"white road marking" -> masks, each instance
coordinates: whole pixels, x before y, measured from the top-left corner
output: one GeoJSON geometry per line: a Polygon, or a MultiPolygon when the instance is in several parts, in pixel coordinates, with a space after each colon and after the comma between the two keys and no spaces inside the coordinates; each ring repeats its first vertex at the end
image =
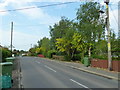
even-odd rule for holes
{"type": "Polygon", "coordinates": [[[57,72],[55,70],[51,68],[46,65],[44,65],[45,67],[55,72],[57,72]]]}
{"type": "Polygon", "coordinates": [[[36,62],[39,63],[40,65],[40,62],[36,62]]]}
{"type": "Polygon", "coordinates": [[[71,81],[85,88],[89,88],[88,87],[72,79],[70,79],[71,81]]]}

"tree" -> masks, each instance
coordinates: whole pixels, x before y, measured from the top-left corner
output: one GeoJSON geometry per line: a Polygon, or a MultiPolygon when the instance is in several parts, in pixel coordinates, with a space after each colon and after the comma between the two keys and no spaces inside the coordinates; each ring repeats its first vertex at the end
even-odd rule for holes
{"type": "Polygon", "coordinates": [[[40,46],[41,51],[44,56],[47,56],[47,53],[50,49],[50,42],[49,38],[43,37],[45,38],[41,39],[41,48],[40,46]]]}
{"type": "MultiPolygon", "coordinates": [[[[73,58],[73,56],[75,53],[75,51],[82,51],[83,53],[84,54],[83,50],[84,52],[85,50],[85,42],[84,42],[82,37],[78,32],[74,33],[67,32],[71,34],[67,34],[70,35],[70,38],[66,37],[56,39],[57,43],[56,41],[56,46],[59,51],[64,52],[66,53],[69,58],[69,59],[73,58]]],[[[84,56],[83,54],[82,56],[84,56]]]]}
{"type": "Polygon", "coordinates": [[[29,50],[30,56],[35,56],[36,54],[36,48],[30,48],[29,50]]]}
{"type": "Polygon", "coordinates": [[[81,5],[81,6],[78,10],[76,14],[77,15],[78,25],[78,31],[82,34],[80,35],[85,36],[84,39],[87,44],[88,42],[88,53],[90,57],[91,54],[91,44],[95,44],[95,42],[99,39],[101,39],[104,29],[103,24],[100,23],[99,15],[100,5],[98,3],[94,2],[88,2],[85,4],[81,5]]]}
{"type": "Polygon", "coordinates": [[[70,60],[71,58],[71,51],[72,47],[71,44],[71,40],[69,40],[65,38],[60,38],[56,39],[57,43],[56,41],[56,46],[59,51],[61,52],[65,52],[70,60]]]}
{"type": "Polygon", "coordinates": [[[65,17],[61,17],[61,19],[58,24],[54,24],[53,28],[51,25],[50,28],[50,32],[51,40],[50,40],[52,48],[55,49],[56,49],[55,43],[56,41],[56,39],[61,38],[63,38],[65,36],[69,38],[70,38],[70,35],[67,34],[70,34],[72,32],[72,34],[75,30],[76,29],[75,26],[74,22],[70,20],[65,17]],[[68,33],[69,31],[70,33],[68,33]]]}
{"type": "Polygon", "coordinates": [[[81,34],[77,32],[75,34],[74,32],[73,38],[71,44],[72,42],[72,48],[74,49],[74,53],[76,49],[77,51],[81,52],[81,58],[85,57],[84,56],[85,51],[86,53],[86,43],[85,43],[83,38],[81,34]]]}

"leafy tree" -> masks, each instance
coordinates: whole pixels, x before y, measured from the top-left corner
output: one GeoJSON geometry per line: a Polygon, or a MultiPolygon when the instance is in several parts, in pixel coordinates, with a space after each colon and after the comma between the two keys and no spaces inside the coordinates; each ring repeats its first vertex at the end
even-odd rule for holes
{"type": "Polygon", "coordinates": [[[41,45],[40,49],[41,49],[43,55],[46,56],[47,56],[47,53],[50,49],[50,42],[49,38],[43,37],[45,38],[41,39],[41,45]]]}
{"type": "MultiPolygon", "coordinates": [[[[74,33],[70,36],[72,37],[70,38],[65,37],[56,39],[57,40],[56,45],[57,49],[62,52],[65,52],[69,58],[69,59],[73,58],[73,57],[75,53],[75,51],[82,51],[84,55],[85,48],[85,44],[82,37],[79,33],[74,33]]],[[[82,56],[84,56],[83,54],[82,56]]]]}
{"type": "Polygon", "coordinates": [[[41,48],[36,48],[36,51],[34,51],[38,54],[42,53],[41,52],[41,48]]]}
{"type": "MultiPolygon", "coordinates": [[[[76,14],[77,15],[78,25],[78,30],[84,37],[85,35],[84,39],[85,38],[84,40],[88,43],[90,43],[94,44],[97,39],[98,41],[98,37],[100,39],[102,35],[104,29],[103,29],[102,25],[99,21],[99,12],[98,12],[100,9],[100,5],[98,3],[94,2],[88,2],[85,4],[81,5],[81,6],[78,10],[76,14]]],[[[89,49],[88,48],[89,54],[90,57],[91,49],[91,45],[88,45],[89,49]]]]}
{"type": "Polygon", "coordinates": [[[84,56],[85,51],[86,53],[86,43],[85,43],[83,38],[81,34],[77,32],[75,33],[74,33],[72,42],[70,43],[72,43],[72,47],[74,50],[75,51],[76,50],[80,52],[81,52],[81,58],[85,57],[84,56]]]}
{"type": "Polygon", "coordinates": [[[55,49],[56,49],[55,43],[56,41],[56,39],[66,37],[71,38],[70,34],[71,35],[70,33],[74,34],[72,33],[74,32],[76,28],[75,27],[75,23],[74,25],[73,21],[71,21],[68,19],[64,17],[61,17],[61,19],[57,25],[56,23],[53,27],[51,26],[50,25],[50,30],[51,42],[50,40],[52,48],[55,49]],[[69,32],[69,33],[68,34],[68,32],[69,32]]]}
{"type": "Polygon", "coordinates": [[[30,48],[29,50],[30,56],[35,56],[36,54],[36,48],[30,48]]]}

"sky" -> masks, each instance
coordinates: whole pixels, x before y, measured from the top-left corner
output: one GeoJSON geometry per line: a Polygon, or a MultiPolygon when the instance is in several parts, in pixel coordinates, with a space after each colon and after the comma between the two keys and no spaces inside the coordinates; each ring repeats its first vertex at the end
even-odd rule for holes
{"type": "MultiPolygon", "coordinates": [[[[11,29],[11,22],[13,22],[13,44],[14,48],[12,49],[23,50],[28,50],[36,44],[38,43],[36,42],[44,37],[46,37],[50,38],[49,31],[49,26],[51,26],[58,22],[61,18],[61,16],[64,16],[71,20],[75,18],[77,10],[81,4],[85,3],[85,1],[94,1],[92,0],[1,0],[0,3],[0,45],[8,47],[10,46],[10,39],[11,33],[10,35],[11,29]],[[74,2],[76,3],[72,3],[60,5],[55,6],[38,8],[38,6],[42,6],[46,5],[62,3],[66,3],[67,2],[74,2]],[[25,7],[34,7],[34,8],[22,10],[12,11],[6,11],[7,10],[11,10],[23,8],[27,8],[25,7]],[[5,11],[5,12],[1,12],[1,11],[5,11]]],[[[120,0],[110,0],[110,6],[109,10],[110,14],[110,26],[114,31],[117,35],[118,31],[118,1],[120,0]]],[[[101,5],[105,6],[104,0],[93,0],[101,3],[101,5]]]]}

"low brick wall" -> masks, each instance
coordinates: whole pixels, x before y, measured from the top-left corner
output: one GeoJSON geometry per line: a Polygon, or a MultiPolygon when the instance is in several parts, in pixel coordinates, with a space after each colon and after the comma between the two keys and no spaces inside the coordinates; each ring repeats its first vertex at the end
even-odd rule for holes
{"type": "Polygon", "coordinates": [[[60,56],[54,55],[51,57],[54,59],[60,60],[64,60],[64,56],[60,56]]]}
{"type": "MultiPolygon", "coordinates": [[[[91,67],[97,67],[107,69],[108,67],[108,60],[104,60],[96,59],[92,59],[91,62],[91,67]]],[[[115,71],[120,72],[120,61],[112,61],[112,70],[115,71]]]]}
{"type": "Polygon", "coordinates": [[[113,71],[117,71],[120,72],[120,61],[112,61],[112,67],[113,71]]]}

